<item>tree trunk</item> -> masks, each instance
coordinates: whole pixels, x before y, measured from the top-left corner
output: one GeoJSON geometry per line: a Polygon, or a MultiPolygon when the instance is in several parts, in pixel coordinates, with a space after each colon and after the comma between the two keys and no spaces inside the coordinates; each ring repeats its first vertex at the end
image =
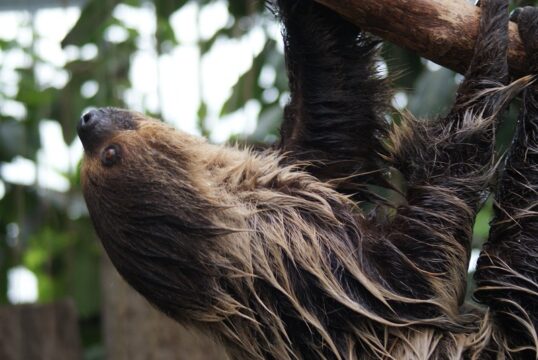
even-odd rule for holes
{"type": "Polygon", "coordinates": [[[102,273],[104,338],[107,359],[114,360],[144,360],[148,359],[169,360],[227,360],[223,348],[217,345],[207,338],[184,328],[162,314],[149,305],[146,300],[127,285],[117,272],[106,255],[103,255],[102,273]]]}
{"type": "MultiPolygon", "coordinates": [[[[315,0],[334,10],[359,27],[380,37],[417,53],[421,56],[463,74],[469,66],[478,32],[479,27],[480,9],[465,0],[315,0]]],[[[528,75],[528,66],[526,65],[525,52],[518,33],[516,24],[510,22],[510,37],[509,62],[512,74],[517,75],[528,75]]]]}
{"type": "Polygon", "coordinates": [[[0,359],[5,360],[55,360],[59,359],[72,360],[82,359],[82,355],[77,315],[74,304],[70,301],[63,301],[54,304],[46,305],[29,305],[7,306],[0,307],[0,359]]]}

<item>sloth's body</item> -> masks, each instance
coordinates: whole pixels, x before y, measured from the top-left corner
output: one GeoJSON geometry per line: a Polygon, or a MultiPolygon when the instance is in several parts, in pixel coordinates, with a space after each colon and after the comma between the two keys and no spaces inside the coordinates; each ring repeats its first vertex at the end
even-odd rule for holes
{"type": "MultiPolygon", "coordinates": [[[[286,52],[292,98],[287,110],[279,149],[262,153],[212,145],[138,114],[114,109],[97,110],[84,116],[78,129],[86,151],[82,174],[85,197],[98,234],[117,269],[129,283],[159,309],[180,322],[207,331],[225,344],[232,359],[443,359],[536,358],[537,341],[538,272],[535,257],[538,253],[538,218],[531,209],[538,200],[533,188],[538,181],[535,126],[538,121],[537,87],[528,87],[519,130],[496,196],[501,207],[491,237],[478,265],[476,298],[485,305],[484,309],[463,304],[473,222],[494,170],[493,141],[499,114],[510,97],[529,82],[529,78],[508,85],[506,57],[508,17],[506,1],[490,0],[484,3],[481,31],[473,61],[450,114],[434,123],[411,120],[391,131],[383,118],[385,86],[372,69],[374,43],[328,10],[308,0],[278,1],[277,5],[286,29],[286,52]],[[358,204],[362,201],[375,201],[366,184],[383,184],[383,163],[397,168],[407,182],[403,202],[385,222],[364,214],[358,204]],[[390,147],[383,146],[390,131],[390,147]]],[[[521,14],[521,30],[533,71],[538,71],[537,23],[535,9],[528,9],[521,14]]]]}

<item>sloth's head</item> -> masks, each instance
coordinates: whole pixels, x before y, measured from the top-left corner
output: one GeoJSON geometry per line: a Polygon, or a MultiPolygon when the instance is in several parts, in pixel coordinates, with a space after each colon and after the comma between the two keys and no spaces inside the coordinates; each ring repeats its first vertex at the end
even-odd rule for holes
{"type": "Polygon", "coordinates": [[[80,118],[78,133],[84,147],[84,157],[81,172],[81,181],[86,202],[97,233],[115,266],[128,282],[162,310],[179,319],[200,320],[211,306],[212,289],[218,291],[219,286],[211,283],[218,273],[219,262],[210,258],[215,246],[215,239],[230,233],[223,224],[222,208],[207,190],[207,174],[203,174],[202,155],[210,147],[202,139],[188,135],[138,113],[119,109],[106,108],[91,111],[80,118]]]}
{"type": "Polygon", "coordinates": [[[83,115],[80,120],[77,128],[80,139],[83,145],[85,154],[82,170],[82,183],[85,190],[97,186],[105,190],[121,191],[127,187],[132,191],[148,190],[141,187],[145,177],[148,180],[159,180],[163,176],[167,178],[172,175],[178,180],[186,180],[189,165],[193,163],[189,157],[196,146],[203,144],[202,140],[173,129],[157,120],[146,117],[139,113],[126,110],[111,108],[94,109],[83,115]],[[136,180],[133,184],[130,180],[136,180]]]}

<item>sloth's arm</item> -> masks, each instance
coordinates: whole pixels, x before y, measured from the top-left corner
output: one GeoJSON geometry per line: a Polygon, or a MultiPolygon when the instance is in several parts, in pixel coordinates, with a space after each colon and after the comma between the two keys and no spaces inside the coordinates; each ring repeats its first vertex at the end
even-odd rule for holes
{"type": "Polygon", "coordinates": [[[455,312],[464,299],[465,284],[474,218],[487,190],[489,176],[493,168],[493,143],[496,123],[503,106],[516,86],[510,87],[505,86],[508,78],[507,62],[508,0],[482,0],[482,14],[480,34],[476,44],[474,57],[465,80],[460,87],[454,107],[446,117],[436,122],[427,123],[411,120],[396,131],[393,137],[393,161],[408,180],[407,203],[399,208],[394,220],[386,229],[389,240],[421,271],[431,284],[436,296],[455,312]]]}
{"type": "MultiPolygon", "coordinates": [[[[496,216],[492,224],[490,236],[480,257],[475,278],[477,282],[476,299],[492,308],[502,330],[509,339],[512,348],[529,346],[532,357],[536,356],[536,331],[538,327],[538,85],[533,84],[525,90],[523,98],[523,107],[520,114],[515,139],[510,150],[504,171],[499,182],[496,201],[496,216]]],[[[538,8],[524,8],[519,17],[519,29],[527,51],[529,63],[534,74],[538,74],[538,8]]]]}
{"type": "Polygon", "coordinates": [[[343,193],[352,194],[356,200],[362,200],[367,195],[364,186],[366,182],[382,182],[378,164],[382,150],[381,138],[387,133],[387,124],[383,114],[388,103],[388,88],[383,80],[377,74],[375,59],[379,42],[372,39],[332,11],[310,0],[277,0],[275,6],[284,26],[285,55],[291,93],[291,99],[285,110],[285,119],[281,129],[281,149],[289,154],[292,161],[298,160],[312,163],[305,169],[323,181],[336,181],[338,190],[343,193]]]}

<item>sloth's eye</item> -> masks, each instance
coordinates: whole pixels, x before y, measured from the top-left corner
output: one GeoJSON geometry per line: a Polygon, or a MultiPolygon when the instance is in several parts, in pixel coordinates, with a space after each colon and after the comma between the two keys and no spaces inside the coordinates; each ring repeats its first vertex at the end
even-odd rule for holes
{"type": "Polygon", "coordinates": [[[108,167],[112,166],[116,164],[120,161],[121,157],[121,150],[119,145],[114,144],[106,147],[103,151],[101,155],[101,161],[103,165],[108,167]]]}

